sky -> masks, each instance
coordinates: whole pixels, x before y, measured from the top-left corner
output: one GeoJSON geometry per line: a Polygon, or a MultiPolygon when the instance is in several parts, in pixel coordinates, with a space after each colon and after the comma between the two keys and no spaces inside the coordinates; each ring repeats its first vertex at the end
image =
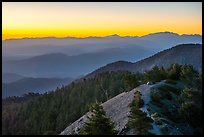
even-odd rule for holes
{"type": "Polygon", "coordinates": [[[122,36],[142,36],[150,33],[168,31],[180,34],[198,34],[202,35],[202,3],[200,2],[152,2],[95,2],[97,3],[91,2],[43,2],[2,2],[2,40],[15,38],[36,37],[66,37],[70,36],[74,37],[105,36],[115,34],[122,36]]]}

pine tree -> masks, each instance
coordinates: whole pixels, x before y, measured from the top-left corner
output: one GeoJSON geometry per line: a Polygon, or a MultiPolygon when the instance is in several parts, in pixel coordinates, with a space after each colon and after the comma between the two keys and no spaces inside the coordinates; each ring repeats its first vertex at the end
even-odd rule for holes
{"type": "Polygon", "coordinates": [[[89,121],[90,122],[84,123],[86,124],[82,127],[81,132],[82,135],[113,135],[117,133],[115,129],[114,131],[114,124],[110,119],[106,117],[105,111],[104,111],[102,106],[101,106],[97,103],[93,105],[92,105],[91,109],[92,115],[92,117],[88,117],[89,121]]]}
{"type": "Polygon", "coordinates": [[[168,75],[168,79],[175,80],[179,80],[181,71],[181,65],[177,64],[171,64],[171,66],[167,69],[168,75]]]}
{"type": "Polygon", "coordinates": [[[149,134],[148,129],[149,131],[152,127],[151,122],[152,121],[149,117],[148,118],[146,113],[141,111],[141,110],[138,109],[144,106],[142,105],[144,104],[142,98],[141,100],[141,96],[139,92],[136,92],[134,99],[130,106],[130,113],[128,123],[128,127],[132,128],[134,132],[134,134],[138,135],[142,135],[149,134]]]}
{"type": "Polygon", "coordinates": [[[141,93],[138,91],[136,91],[134,96],[134,100],[131,102],[130,107],[135,107],[139,108],[143,107],[144,103],[144,102],[141,98],[141,93]]]}
{"type": "Polygon", "coordinates": [[[140,82],[139,84],[139,80],[141,80],[141,78],[140,74],[137,74],[127,73],[124,78],[124,82],[127,87],[127,90],[130,90],[138,86],[139,86],[140,82]]]}
{"type": "Polygon", "coordinates": [[[146,71],[144,72],[144,76],[145,82],[150,81],[154,83],[157,82],[162,81],[160,80],[164,79],[164,70],[161,69],[161,71],[157,65],[155,65],[150,71],[146,71]]]}
{"type": "Polygon", "coordinates": [[[149,134],[148,129],[149,131],[152,127],[151,122],[151,120],[148,116],[147,118],[147,114],[144,112],[143,112],[136,107],[132,107],[131,111],[131,115],[129,117],[128,126],[133,129],[134,133],[134,134],[138,135],[142,135],[149,134]]]}

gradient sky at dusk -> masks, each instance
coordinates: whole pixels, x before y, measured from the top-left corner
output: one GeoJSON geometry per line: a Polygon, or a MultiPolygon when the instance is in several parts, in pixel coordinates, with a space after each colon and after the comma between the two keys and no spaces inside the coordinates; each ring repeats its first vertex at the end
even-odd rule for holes
{"type": "Polygon", "coordinates": [[[139,36],[155,32],[169,31],[181,34],[202,34],[202,2],[197,2],[191,3],[187,2],[183,3],[175,2],[176,3],[158,2],[151,3],[149,2],[116,2],[118,3],[102,2],[93,3],[88,2],[84,3],[80,2],[74,3],[69,2],[65,3],[61,2],[40,3],[30,3],[32,2],[24,3],[20,2],[16,3],[2,2],[2,19],[3,34],[2,39],[32,37],[47,37],[51,36],[58,37],[74,36],[76,37],[99,36],[104,36],[113,34],[117,34],[123,36],[139,36]]]}

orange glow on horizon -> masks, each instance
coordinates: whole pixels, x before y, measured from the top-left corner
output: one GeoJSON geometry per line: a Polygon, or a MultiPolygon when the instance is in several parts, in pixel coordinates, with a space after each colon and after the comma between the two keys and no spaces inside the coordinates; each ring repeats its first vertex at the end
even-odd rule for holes
{"type": "Polygon", "coordinates": [[[2,40],[9,39],[30,37],[28,38],[51,37],[82,37],[97,36],[101,37],[114,34],[117,34],[121,36],[142,36],[151,33],[168,31],[180,34],[198,34],[202,35],[202,3],[131,3],[68,3],[32,3],[28,2],[16,3],[12,3],[2,2],[2,40]]]}

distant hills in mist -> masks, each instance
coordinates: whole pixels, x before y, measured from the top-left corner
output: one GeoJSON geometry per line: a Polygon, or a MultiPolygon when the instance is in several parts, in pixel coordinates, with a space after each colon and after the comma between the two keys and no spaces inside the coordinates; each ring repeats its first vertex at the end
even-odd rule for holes
{"type": "MultiPolygon", "coordinates": [[[[89,79],[94,77],[101,73],[105,72],[118,71],[143,72],[151,69],[156,65],[160,67],[162,66],[165,68],[169,67],[171,64],[176,63],[183,65],[187,64],[191,64],[199,73],[202,73],[202,44],[182,44],[176,46],[157,53],[157,54],[153,55],[141,60],[136,62],[118,61],[110,63],[100,68],[99,68],[85,76],[74,81],[79,82],[85,79],[89,79]]],[[[49,91],[54,90],[58,87],[63,85],[67,85],[73,81],[73,78],[52,78],[54,77],[46,78],[37,78],[27,77],[12,73],[3,73],[2,80],[2,97],[13,96],[20,96],[26,93],[31,92],[43,93],[49,91]]],[[[69,60],[69,56],[62,54],[52,54],[34,57],[34,58],[27,59],[22,63],[26,63],[33,62],[28,65],[30,68],[30,69],[34,66],[29,66],[33,64],[44,65],[38,63],[41,61],[45,62],[50,59],[52,63],[60,62],[61,64],[65,63],[66,65],[66,60],[69,60]],[[65,62],[59,60],[64,58],[65,62]]],[[[86,66],[82,61],[80,65],[80,61],[79,59],[77,65],[86,66]]],[[[57,68],[61,70],[60,66],[55,68],[58,73],[57,68]]],[[[83,59],[89,59],[84,56],[83,59]]],[[[76,66],[72,66],[73,70],[76,66]]],[[[56,65],[55,63],[51,65],[56,65]]],[[[82,70],[86,67],[83,67],[82,70]]],[[[91,59],[92,57],[88,58],[91,59]]],[[[44,64],[47,65],[49,64],[44,64]]],[[[90,63],[91,66],[91,62],[90,63]]]]}
{"type": "Polygon", "coordinates": [[[202,45],[200,44],[180,44],[182,45],[178,45],[169,49],[167,49],[156,54],[134,63],[125,61],[119,61],[108,64],[96,70],[89,74],[85,77],[83,78],[89,78],[93,77],[98,74],[103,72],[118,71],[124,71],[137,72],[141,72],[143,73],[144,71],[151,70],[156,64],[159,68],[160,67],[168,68],[171,64],[176,63],[182,65],[189,64],[193,65],[193,66],[198,72],[202,74],[202,45]]]}
{"type": "Polygon", "coordinates": [[[2,76],[2,82],[5,83],[9,83],[19,80],[26,77],[24,77],[24,76],[12,73],[3,73],[2,76]]]}
{"type": "MultiPolygon", "coordinates": [[[[2,98],[4,98],[10,96],[21,96],[26,93],[30,92],[39,93],[43,93],[54,90],[58,87],[61,87],[62,85],[66,85],[70,83],[74,79],[70,78],[35,78],[25,77],[9,83],[2,83],[2,98]]],[[[14,75],[10,76],[12,77],[13,76],[14,78],[14,75]]]]}
{"type": "Polygon", "coordinates": [[[161,50],[166,49],[179,44],[188,43],[202,43],[202,35],[179,35],[175,33],[169,32],[161,32],[159,33],[154,33],[140,37],[136,36],[132,37],[128,36],[126,37],[122,37],[117,35],[113,35],[104,37],[98,37],[76,38],[72,37],[62,38],[56,38],[52,37],[42,38],[30,38],[18,39],[4,40],[2,46],[3,44],[3,57],[14,56],[34,56],[47,54],[54,53],[62,53],[66,54],[70,56],[82,54],[87,53],[91,53],[99,51],[104,50],[115,48],[121,48],[141,46],[144,48],[148,48],[152,50],[161,50]]]}
{"type": "Polygon", "coordinates": [[[198,43],[202,44],[202,36],[198,35],[179,35],[175,33],[167,32],[162,32],[158,33],[155,33],[139,37],[121,37],[117,35],[113,35],[105,37],[98,37],[76,38],[71,37],[65,38],[48,38],[24,39],[4,40],[2,48],[3,52],[3,73],[13,73],[26,76],[33,77],[76,77],[81,75],[85,75],[104,65],[108,64],[108,63],[120,60],[136,62],[148,56],[150,56],[158,52],[172,47],[179,44],[188,43],[198,43]]]}
{"type": "Polygon", "coordinates": [[[155,65],[166,67],[172,63],[186,64],[192,64],[200,73],[202,69],[202,36],[198,35],[179,35],[175,33],[167,32],[162,32],[160,33],[155,33],[139,37],[121,37],[117,35],[113,35],[105,37],[98,37],[76,38],[72,37],[64,38],[52,38],[20,39],[6,40],[2,42],[2,86],[2,93],[3,97],[12,96],[14,95],[19,96],[28,92],[38,92],[43,93],[47,91],[56,89],[59,86],[68,84],[75,79],[84,76],[84,78],[92,77],[103,71],[112,71],[125,70],[133,72],[139,71],[140,72],[151,69],[155,65]],[[201,43],[195,45],[194,43],[201,43]],[[179,44],[182,45],[175,46],[179,44]]]}

